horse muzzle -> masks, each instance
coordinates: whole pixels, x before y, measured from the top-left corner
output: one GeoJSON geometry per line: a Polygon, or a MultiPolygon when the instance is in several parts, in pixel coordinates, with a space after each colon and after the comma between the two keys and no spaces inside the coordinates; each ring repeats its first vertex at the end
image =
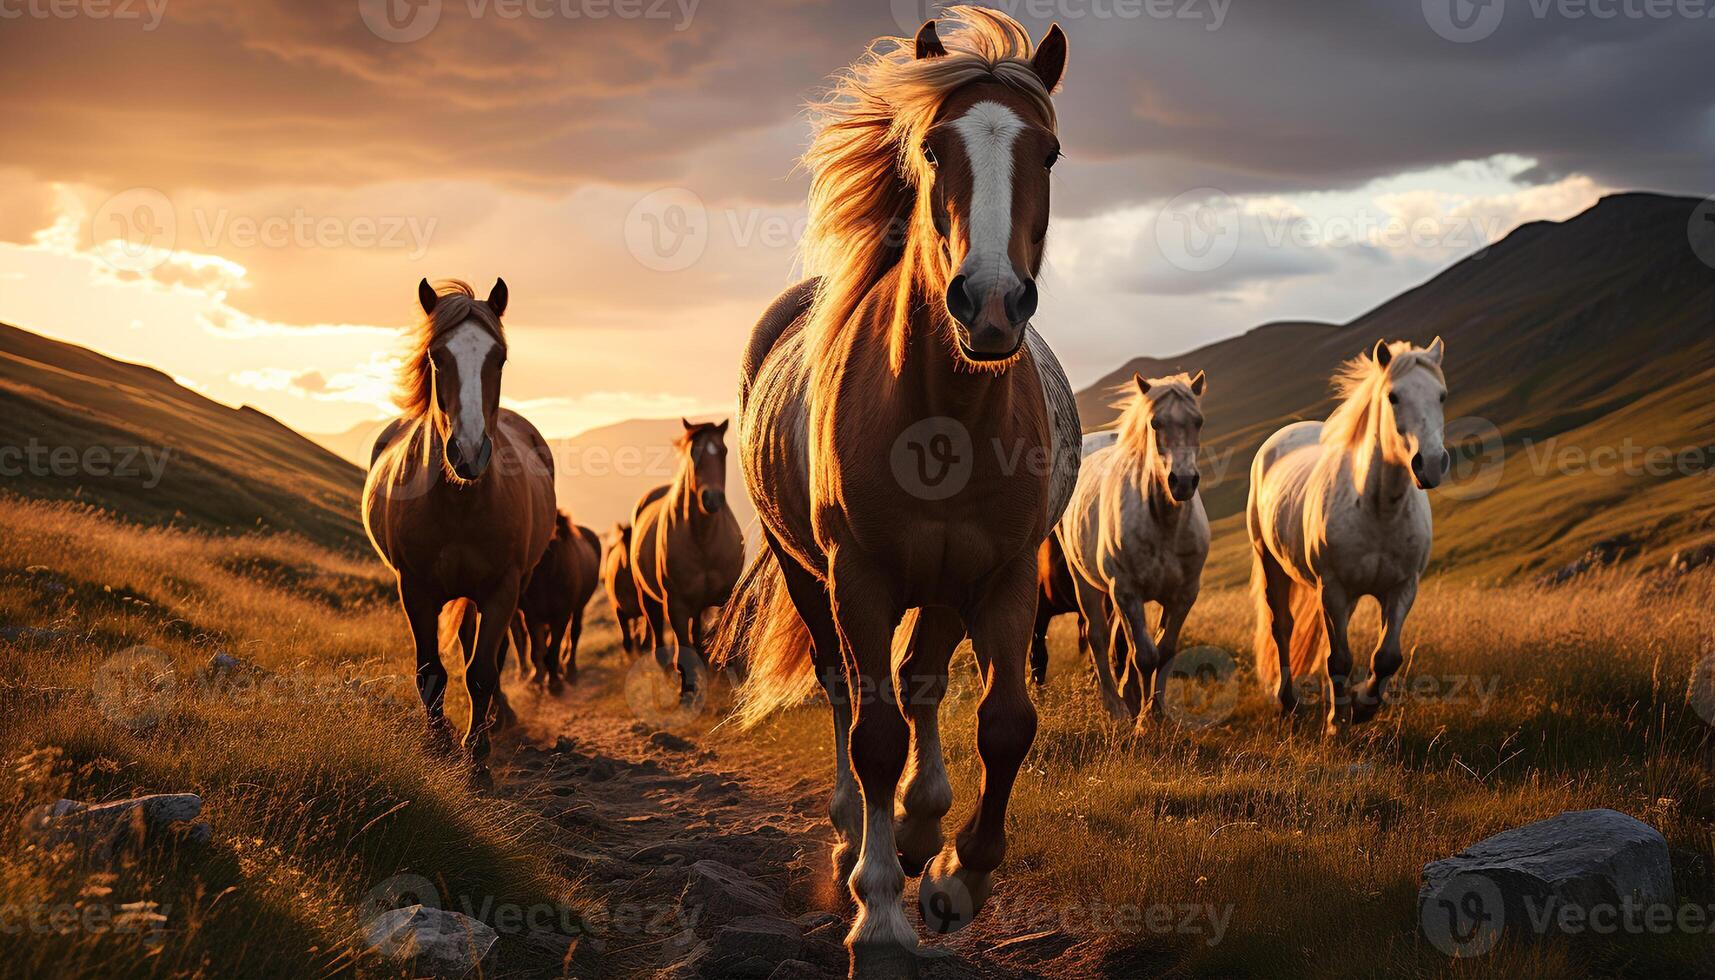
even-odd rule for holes
{"type": "Polygon", "coordinates": [[[1038,292],[1033,279],[1023,281],[1006,290],[994,289],[981,296],[967,276],[959,274],[949,284],[946,299],[947,310],[957,324],[956,335],[961,354],[973,362],[1004,361],[1016,355],[1023,342],[1025,329],[1037,308],[1038,292]]]}
{"type": "Polygon", "coordinates": [[[1169,473],[1167,481],[1169,491],[1174,500],[1181,503],[1189,501],[1196,495],[1200,482],[1201,477],[1200,473],[1193,473],[1185,478],[1176,473],[1169,473]]]}
{"type": "Polygon", "coordinates": [[[1415,453],[1412,458],[1411,465],[1414,480],[1419,489],[1427,491],[1435,489],[1442,483],[1451,466],[1451,458],[1449,453],[1443,450],[1438,463],[1432,463],[1426,460],[1422,452],[1415,453]]]}
{"type": "Polygon", "coordinates": [[[709,514],[717,513],[725,506],[726,500],[724,491],[716,489],[703,489],[699,495],[699,503],[704,513],[709,514]]]}
{"type": "Polygon", "coordinates": [[[466,451],[456,437],[448,440],[446,444],[446,461],[456,476],[465,481],[473,481],[480,478],[487,470],[491,462],[493,449],[492,440],[485,434],[480,445],[474,454],[466,451]]]}

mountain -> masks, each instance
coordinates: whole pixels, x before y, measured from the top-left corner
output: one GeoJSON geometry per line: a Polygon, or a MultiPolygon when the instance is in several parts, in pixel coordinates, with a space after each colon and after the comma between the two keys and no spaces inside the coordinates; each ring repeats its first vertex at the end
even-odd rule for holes
{"type": "Polygon", "coordinates": [[[253,407],[230,408],[194,393],[155,369],[115,360],[92,351],[0,324],[0,491],[38,498],[79,500],[143,523],[191,527],[226,533],[259,530],[292,531],[320,544],[343,550],[368,549],[358,516],[363,472],[253,407]]]}
{"type": "Polygon", "coordinates": [[[1600,540],[1628,533],[1644,547],[1666,550],[1715,538],[1715,271],[1694,252],[1688,230],[1700,200],[1634,193],[1609,196],[1571,220],[1524,224],[1501,241],[1346,324],[1277,323],[1170,358],[1134,358],[1078,395],[1086,430],[1112,424],[1111,391],[1137,373],[1150,376],[1181,370],[1207,370],[1205,500],[1220,539],[1210,562],[1215,582],[1236,582],[1247,573],[1243,518],[1251,458],[1262,441],[1287,422],[1328,415],[1330,375],[1341,361],[1365,352],[1383,337],[1425,344],[1439,334],[1447,343],[1449,435],[1464,434],[1464,478],[1432,494],[1437,522],[1434,568],[1473,578],[1511,577],[1566,563],[1600,540]]]}
{"type": "MultiPolygon", "coordinates": [[[[630,420],[592,429],[566,439],[550,440],[556,463],[556,486],[559,503],[577,522],[592,527],[605,537],[616,522],[629,521],[637,500],[650,489],[674,480],[681,457],[672,444],[683,431],[680,418],[630,420]]],[[[736,519],[749,540],[754,537],[754,509],[744,489],[743,478],[738,468],[736,431],[728,431],[729,460],[726,489],[736,519]]]]}

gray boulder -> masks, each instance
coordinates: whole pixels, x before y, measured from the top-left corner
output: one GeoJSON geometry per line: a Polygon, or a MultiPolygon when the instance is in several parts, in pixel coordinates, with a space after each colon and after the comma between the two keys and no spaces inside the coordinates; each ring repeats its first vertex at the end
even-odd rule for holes
{"type": "Polygon", "coordinates": [[[24,825],[25,836],[39,845],[50,848],[71,843],[89,857],[105,861],[124,848],[171,840],[204,845],[213,835],[207,822],[196,822],[204,803],[196,794],[155,794],[99,804],[91,804],[68,799],[37,807],[26,815],[24,825]]]}
{"type": "Polygon", "coordinates": [[[711,956],[713,970],[719,975],[767,977],[780,962],[798,957],[803,944],[800,928],[793,921],[769,916],[746,916],[735,919],[715,931],[711,956]]]}
{"type": "Polygon", "coordinates": [[[1480,955],[1502,935],[1529,936],[1584,931],[1598,916],[1636,917],[1650,906],[1672,906],[1674,894],[1668,845],[1660,832],[1627,815],[1608,808],[1565,813],[1486,838],[1452,857],[1426,864],[1419,897],[1424,933],[1437,946],[1449,943],[1465,955],[1480,955]]]}
{"type": "Polygon", "coordinates": [[[458,980],[474,971],[490,954],[498,938],[495,930],[478,920],[455,912],[417,905],[381,912],[365,926],[365,938],[372,948],[394,962],[409,965],[415,975],[435,977],[439,980],[458,980]]]}

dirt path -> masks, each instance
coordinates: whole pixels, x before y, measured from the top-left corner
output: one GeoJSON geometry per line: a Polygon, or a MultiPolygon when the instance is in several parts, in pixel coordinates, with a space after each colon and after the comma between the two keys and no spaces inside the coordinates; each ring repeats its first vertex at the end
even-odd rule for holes
{"type": "MultiPolygon", "coordinates": [[[[825,815],[829,773],[789,773],[748,740],[686,737],[639,721],[611,693],[620,689],[620,658],[614,654],[586,666],[577,686],[557,700],[518,688],[511,695],[523,725],[503,741],[498,793],[540,809],[575,841],[565,857],[571,871],[585,875],[587,890],[600,896],[608,921],[593,929],[602,972],[609,976],[716,977],[832,977],[846,974],[845,934],[849,912],[828,868],[832,834],[825,815]]],[[[921,970],[925,978],[1086,976],[1102,968],[1095,945],[1059,932],[1007,933],[1007,923],[983,918],[956,936],[923,940],[921,970]]],[[[907,904],[915,920],[915,883],[908,886],[907,904]]]]}

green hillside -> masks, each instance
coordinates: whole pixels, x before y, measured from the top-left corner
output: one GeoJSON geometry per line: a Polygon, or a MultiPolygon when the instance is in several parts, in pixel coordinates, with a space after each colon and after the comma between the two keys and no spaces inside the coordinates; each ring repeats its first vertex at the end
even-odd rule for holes
{"type": "Polygon", "coordinates": [[[1183,369],[1208,371],[1205,496],[1219,538],[1210,562],[1213,582],[1232,583],[1247,574],[1242,514],[1253,452],[1276,429],[1293,420],[1324,417],[1329,410],[1328,379],[1336,364],[1371,347],[1378,338],[1446,339],[1450,434],[1466,433],[1466,479],[1433,494],[1437,520],[1435,567],[1468,578],[1510,578],[1570,562],[1596,541],[1624,533],[1638,538],[1654,561],[1676,548],[1715,539],[1715,270],[1699,260],[1689,243],[1687,227],[1698,199],[1622,193],[1565,222],[1535,222],[1347,324],[1275,323],[1173,358],[1136,358],[1078,395],[1086,429],[1110,423],[1109,391],[1136,372],[1152,375],[1183,369]],[[1499,432],[1505,460],[1484,452],[1480,432],[1499,432]]]}
{"type": "Polygon", "coordinates": [[[190,391],[155,369],[114,360],[89,350],[0,324],[0,490],[25,497],[79,500],[144,524],[177,526],[225,533],[261,530],[294,532],[316,543],[341,550],[366,548],[357,510],[364,474],[356,467],[253,408],[228,408],[190,391]]]}

